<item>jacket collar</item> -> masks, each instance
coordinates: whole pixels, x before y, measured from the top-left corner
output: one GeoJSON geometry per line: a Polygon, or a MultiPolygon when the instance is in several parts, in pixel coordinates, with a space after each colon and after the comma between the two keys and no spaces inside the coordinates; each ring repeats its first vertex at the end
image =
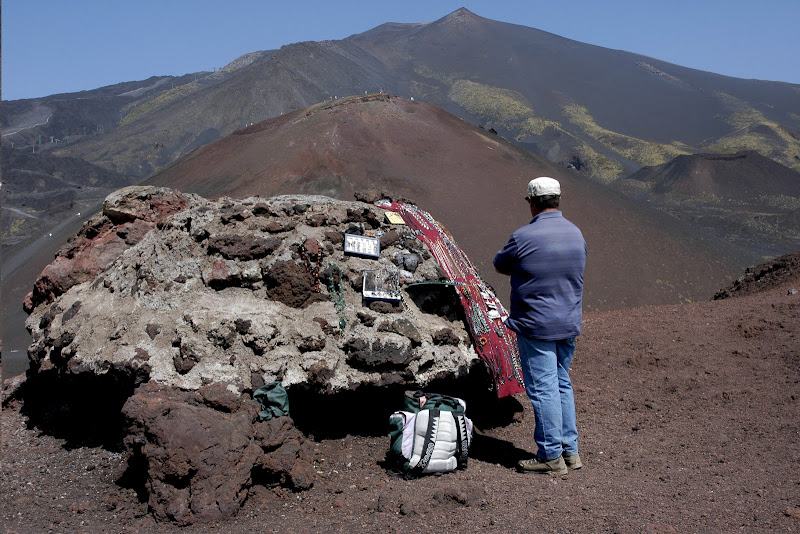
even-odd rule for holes
{"type": "Polygon", "coordinates": [[[533,223],[540,219],[547,218],[561,217],[562,213],[559,209],[554,211],[549,211],[540,213],[533,218],[529,223],[533,223]]]}

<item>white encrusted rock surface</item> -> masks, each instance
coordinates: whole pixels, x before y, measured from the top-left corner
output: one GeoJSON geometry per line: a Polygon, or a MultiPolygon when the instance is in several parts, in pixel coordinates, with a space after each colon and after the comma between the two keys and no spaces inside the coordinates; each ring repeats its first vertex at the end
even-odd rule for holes
{"type": "MultiPolygon", "coordinates": [[[[206,200],[195,195],[185,195],[186,208],[161,220],[136,243],[86,281],[72,287],[51,302],[37,305],[26,323],[34,341],[29,350],[32,372],[104,373],[113,368],[147,373],[150,380],[187,391],[212,383],[223,383],[236,392],[249,391],[276,379],[288,387],[304,386],[328,394],[368,385],[399,384],[423,387],[434,379],[462,377],[479,361],[458,311],[454,289],[433,283],[441,280],[441,272],[427,249],[405,226],[387,224],[382,208],[362,202],[347,202],[316,196],[206,200]],[[361,288],[363,270],[392,268],[400,274],[402,303],[363,300],[361,288]],[[344,254],[344,233],[368,235],[382,239],[381,255],[376,259],[344,254]],[[430,284],[409,286],[417,281],[430,284]]],[[[111,224],[127,224],[144,216],[143,189],[114,193],[111,224]]],[[[78,254],[89,254],[91,243],[78,254]]],[[[154,188],[151,194],[166,194],[154,188]]]]}

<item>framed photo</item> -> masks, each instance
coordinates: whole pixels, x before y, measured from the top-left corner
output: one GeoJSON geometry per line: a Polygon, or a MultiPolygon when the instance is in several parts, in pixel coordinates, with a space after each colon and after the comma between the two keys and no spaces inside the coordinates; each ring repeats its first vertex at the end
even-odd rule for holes
{"type": "Polygon", "coordinates": [[[363,271],[363,284],[362,291],[364,299],[375,300],[379,300],[400,301],[402,297],[399,288],[399,271],[386,269],[370,270],[363,271]]]}
{"type": "Polygon", "coordinates": [[[371,237],[344,233],[344,252],[349,254],[377,258],[380,256],[380,239],[371,237]]]}

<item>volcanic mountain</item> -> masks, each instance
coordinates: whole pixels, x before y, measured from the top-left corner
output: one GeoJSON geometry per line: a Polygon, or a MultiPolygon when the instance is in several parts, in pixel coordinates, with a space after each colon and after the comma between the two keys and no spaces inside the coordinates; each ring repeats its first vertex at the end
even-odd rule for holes
{"type": "Polygon", "coordinates": [[[412,200],[446,226],[499,295],[507,296],[508,280],[494,272],[491,261],[513,230],[531,220],[524,197],[528,180],[541,174],[555,177],[562,182],[562,212],[583,230],[589,249],[585,302],[587,310],[607,309],[708,298],[751,258],[697,238],[671,218],[646,209],[599,184],[585,181],[576,173],[523,150],[484,129],[478,128],[430,104],[380,94],[332,100],[244,128],[225,138],[195,150],[147,179],[145,184],[164,186],[212,198],[293,193],[322,194],[350,201],[358,191],[374,189],[412,200]]]}
{"type": "Polygon", "coordinates": [[[118,171],[142,177],[200,145],[223,137],[244,126],[331,98],[382,91],[432,103],[464,119],[487,126],[555,162],[571,164],[596,180],[610,181],[646,165],[662,164],[677,155],[705,151],[720,152],[750,148],[795,169],[799,167],[800,94],[793,84],[738,79],[687,68],[637,54],[588,45],[532,28],[486,19],[462,8],[436,21],[412,24],[388,23],[342,40],[294,43],[275,50],[250,53],[217,72],[177,78],[163,77],[83,94],[80,101],[69,96],[4,103],[3,131],[27,128],[3,140],[29,142],[38,135],[71,138],[70,145],[53,147],[60,153],[76,156],[118,171]],[[92,115],[85,107],[93,102],[105,113],[92,115]],[[87,135],[102,126],[102,135],[87,135]]]}
{"type": "MultiPolygon", "coordinates": [[[[3,149],[14,147],[80,158],[113,171],[143,178],[199,146],[215,141],[251,124],[343,96],[382,92],[432,103],[465,120],[483,126],[549,160],[575,169],[595,181],[609,184],[645,166],[662,165],[677,156],[705,152],[727,155],[746,148],[796,170],[800,169],[800,92],[795,84],[737,79],[683,67],[636,54],[589,45],[532,28],[485,19],[462,8],[436,21],[411,24],[388,23],[342,40],[288,44],[281,49],[248,53],[216,71],[122,83],[90,91],[3,103],[3,149]]],[[[691,218],[695,205],[684,201],[675,207],[691,218]]],[[[726,225],[736,218],[735,212],[721,221],[726,225]]],[[[765,234],[757,232],[752,238],[757,241],[765,234]]]]}

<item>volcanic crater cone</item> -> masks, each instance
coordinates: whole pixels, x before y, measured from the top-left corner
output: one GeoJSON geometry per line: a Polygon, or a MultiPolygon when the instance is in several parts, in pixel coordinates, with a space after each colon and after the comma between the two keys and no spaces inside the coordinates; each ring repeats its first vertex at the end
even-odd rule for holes
{"type": "Polygon", "coordinates": [[[622,307],[707,299],[754,260],[751,256],[702,236],[696,226],[686,225],[587,180],[576,173],[512,145],[502,137],[468,123],[432,105],[382,94],[331,100],[247,127],[225,138],[195,150],[148,178],[145,183],[177,189],[209,198],[289,194],[320,194],[351,201],[354,192],[371,188],[390,192],[396,198],[410,198],[447,227],[486,280],[508,303],[508,279],[494,272],[491,260],[515,229],[529,222],[531,216],[523,199],[528,181],[537,176],[553,176],[561,182],[563,195],[561,209],[566,217],[580,227],[589,245],[584,302],[587,310],[617,309],[622,307]]]}

